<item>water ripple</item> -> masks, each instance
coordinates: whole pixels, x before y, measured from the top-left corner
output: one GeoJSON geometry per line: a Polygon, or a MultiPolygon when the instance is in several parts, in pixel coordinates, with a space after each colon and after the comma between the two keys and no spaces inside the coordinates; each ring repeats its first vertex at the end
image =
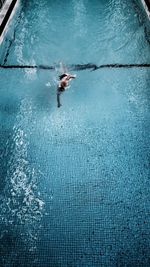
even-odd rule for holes
{"type": "Polygon", "coordinates": [[[40,174],[40,170],[35,169],[29,161],[28,158],[28,148],[29,146],[28,133],[26,129],[28,128],[28,120],[30,120],[32,113],[31,103],[25,99],[21,102],[20,111],[17,117],[16,122],[14,126],[12,138],[7,142],[6,156],[8,152],[10,156],[7,166],[7,183],[4,191],[3,198],[1,195],[1,212],[2,210],[1,219],[1,223],[5,223],[5,226],[14,225],[22,225],[24,234],[26,235],[27,241],[33,243],[36,238],[37,233],[34,229],[36,228],[36,223],[38,223],[38,228],[40,225],[40,221],[43,215],[44,203],[42,198],[38,189],[38,177],[40,174]]]}

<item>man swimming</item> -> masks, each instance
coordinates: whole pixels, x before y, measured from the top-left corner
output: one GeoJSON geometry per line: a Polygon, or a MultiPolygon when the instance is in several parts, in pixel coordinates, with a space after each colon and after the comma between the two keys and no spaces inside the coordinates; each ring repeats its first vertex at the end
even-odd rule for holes
{"type": "Polygon", "coordinates": [[[76,75],[72,75],[67,73],[63,73],[63,74],[59,76],[60,81],[59,82],[57,89],[57,101],[58,109],[61,105],[60,100],[60,94],[65,91],[69,83],[69,80],[76,78],[76,75]]]}

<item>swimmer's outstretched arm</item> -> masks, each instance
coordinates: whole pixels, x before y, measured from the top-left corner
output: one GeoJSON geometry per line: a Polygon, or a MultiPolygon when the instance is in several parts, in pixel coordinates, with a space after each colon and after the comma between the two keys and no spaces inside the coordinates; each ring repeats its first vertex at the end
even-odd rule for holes
{"type": "Polygon", "coordinates": [[[68,79],[72,79],[76,78],[76,75],[67,74],[67,79],[70,80],[68,79]]]}

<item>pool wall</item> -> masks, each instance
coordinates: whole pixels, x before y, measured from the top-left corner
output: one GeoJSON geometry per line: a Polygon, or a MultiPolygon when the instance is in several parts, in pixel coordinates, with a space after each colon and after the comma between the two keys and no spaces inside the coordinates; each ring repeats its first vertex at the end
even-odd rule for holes
{"type": "Polygon", "coordinates": [[[149,19],[150,19],[150,0],[141,0],[141,1],[146,12],[149,19]]]}
{"type": "Polygon", "coordinates": [[[16,30],[17,26],[20,21],[21,15],[21,2],[18,0],[17,0],[16,4],[12,12],[5,28],[2,35],[1,34],[0,41],[0,65],[4,65],[6,64],[5,59],[7,52],[8,51],[15,40],[16,30]]]}
{"type": "Polygon", "coordinates": [[[2,8],[2,10],[0,12],[0,44],[2,43],[4,36],[5,31],[6,33],[7,26],[10,20],[13,16],[15,12],[15,8],[17,7],[17,2],[18,4],[19,0],[7,0],[2,8]]]}
{"type": "Polygon", "coordinates": [[[150,9],[150,0],[145,0],[146,6],[147,4],[149,11],[150,9]]]}

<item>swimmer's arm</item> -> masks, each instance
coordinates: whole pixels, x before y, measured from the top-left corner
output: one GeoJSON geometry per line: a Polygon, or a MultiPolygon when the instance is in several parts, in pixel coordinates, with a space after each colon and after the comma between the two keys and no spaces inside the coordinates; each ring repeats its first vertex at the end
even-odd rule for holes
{"type": "Polygon", "coordinates": [[[76,75],[71,75],[69,74],[67,78],[69,81],[69,79],[73,79],[76,78],[76,75]]]}

